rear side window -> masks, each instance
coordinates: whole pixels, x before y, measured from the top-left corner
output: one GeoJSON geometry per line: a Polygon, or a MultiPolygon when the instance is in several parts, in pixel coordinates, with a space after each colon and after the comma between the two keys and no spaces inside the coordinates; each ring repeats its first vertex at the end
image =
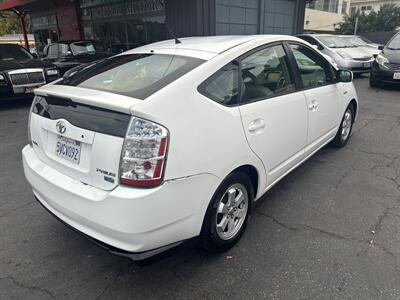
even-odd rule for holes
{"type": "Polygon", "coordinates": [[[48,50],[48,57],[51,58],[57,58],[58,56],[58,51],[59,53],[58,48],[59,48],[58,44],[53,44],[49,46],[47,52],[48,50]]]}
{"type": "Polygon", "coordinates": [[[79,71],[71,76],[63,80],[59,84],[75,86],[114,93],[129,96],[143,100],[159,90],[195,68],[204,62],[203,60],[189,57],[161,54],[127,54],[113,57],[92,65],[79,71]]]}
{"type": "Polygon", "coordinates": [[[67,44],[59,44],[59,54],[60,56],[64,56],[68,55],[69,47],[67,44]]]}
{"type": "Polygon", "coordinates": [[[238,78],[239,70],[237,62],[231,62],[220,69],[205,81],[199,86],[199,91],[204,95],[221,104],[226,105],[235,105],[238,101],[238,78]]]}

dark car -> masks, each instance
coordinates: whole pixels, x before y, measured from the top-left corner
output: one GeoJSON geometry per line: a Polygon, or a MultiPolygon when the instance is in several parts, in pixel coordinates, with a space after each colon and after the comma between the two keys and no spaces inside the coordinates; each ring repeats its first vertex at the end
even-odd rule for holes
{"type": "Polygon", "coordinates": [[[400,33],[398,33],[388,42],[386,46],[380,47],[381,53],[377,55],[375,60],[373,63],[370,76],[370,86],[374,87],[379,86],[385,84],[394,84],[400,86],[400,33]]]}
{"type": "Polygon", "coordinates": [[[28,98],[33,96],[33,90],[38,87],[55,80],[59,78],[59,72],[55,66],[49,62],[39,60],[37,56],[33,55],[21,46],[13,44],[0,44],[0,100],[8,100],[28,98]]]}
{"type": "Polygon", "coordinates": [[[86,41],[78,41],[61,41],[47,45],[44,49],[44,53],[45,57],[42,60],[49,61],[57,66],[60,71],[61,75],[62,75],[67,71],[82,64],[85,64],[109,57],[115,54],[115,53],[109,51],[100,43],[96,41],[84,40],[86,41]]]}

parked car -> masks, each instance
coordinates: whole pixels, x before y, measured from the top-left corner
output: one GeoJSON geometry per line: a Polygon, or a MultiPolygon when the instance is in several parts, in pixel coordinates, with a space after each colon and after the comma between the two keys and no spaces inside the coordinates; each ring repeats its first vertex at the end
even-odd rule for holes
{"type": "Polygon", "coordinates": [[[43,60],[49,61],[57,66],[60,71],[61,75],[62,75],[68,70],[81,64],[84,64],[99,60],[114,55],[115,53],[106,50],[106,48],[100,43],[96,41],[85,40],[85,41],[74,41],[62,41],[55,43],[47,45],[44,49],[44,56],[43,60]]]}
{"type": "Polygon", "coordinates": [[[373,58],[371,54],[355,46],[349,42],[338,36],[326,34],[304,34],[297,36],[300,38],[308,42],[313,45],[319,50],[323,53],[331,57],[337,64],[339,68],[347,69],[352,71],[353,73],[358,74],[366,73],[370,72],[372,61],[373,63],[373,58]]]}
{"type": "Polygon", "coordinates": [[[23,99],[33,97],[33,90],[47,83],[59,78],[59,73],[55,65],[48,62],[43,62],[24,48],[15,44],[0,44],[0,100],[12,100],[23,99]]]}
{"type": "Polygon", "coordinates": [[[356,36],[358,37],[363,41],[369,46],[376,49],[380,49],[378,48],[384,45],[381,44],[372,42],[372,41],[367,38],[363,36],[356,36]]]}
{"type": "Polygon", "coordinates": [[[379,54],[381,50],[379,50],[379,46],[374,46],[371,44],[366,43],[365,41],[358,36],[352,35],[341,35],[340,37],[346,40],[355,46],[361,49],[367,53],[372,57],[373,57],[379,54]]]}
{"type": "Polygon", "coordinates": [[[342,148],[348,142],[358,109],[357,95],[352,82],[352,72],[347,70],[335,70],[322,54],[298,38],[287,36],[258,35],[254,36],[226,36],[183,38],[179,44],[172,40],[147,45],[110,58],[81,70],[60,81],[38,89],[29,117],[29,144],[22,150],[24,171],[36,198],[53,215],[113,253],[140,260],[169,249],[190,238],[198,237],[202,246],[211,251],[219,251],[233,246],[243,233],[255,201],[287,174],[328,143],[342,148]]]}
{"type": "Polygon", "coordinates": [[[370,86],[374,87],[379,86],[383,84],[395,84],[400,86],[400,32],[388,42],[386,46],[381,47],[382,52],[376,56],[376,58],[372,66],[370,77],[370,86]]]}

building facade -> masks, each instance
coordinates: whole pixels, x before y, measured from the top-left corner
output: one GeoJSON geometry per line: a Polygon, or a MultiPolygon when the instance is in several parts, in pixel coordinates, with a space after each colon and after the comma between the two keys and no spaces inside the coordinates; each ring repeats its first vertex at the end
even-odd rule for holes
{"type": "Polygon", "coordinates": [[[393,4],[397,6],[400,6],[400,0],[352,0],[351,2],[350,13],[352,14],[357,12],[358,11],[363,12],[368,15],[371,11],[375,11],[375,12],[379,11],[381,6],[385,4],[393,4]]]}
{"type": "Polygon", "coordinates": [[[343,21],[345,15],[348,15],[350,11],[350,0],[312,0],[306,4],[305,16],[304,31],[321,32],[333,32],[336,25],[343,21]]]}
{"type": "Polygon", "coordinates": [[[51,41],[78,39],[92,39],[102,41],[106,46],[119,45],[124,45],[129,48],[169,38],[174,34],[178,37],[193,36],[236,34],[294,34],[302,32],[304,22],[305,0],[5,0],[0,6],[0,10],[9,9],[16,9],[30,15],[32,22],[32,28],[39,51],[47,43],[51,41]]]}

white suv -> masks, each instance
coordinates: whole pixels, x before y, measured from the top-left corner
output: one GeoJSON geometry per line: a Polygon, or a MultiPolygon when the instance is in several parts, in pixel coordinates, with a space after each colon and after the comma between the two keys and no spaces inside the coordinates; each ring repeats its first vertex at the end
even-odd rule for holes
{"type": "Polygon", "coordinates": [[[29,118],[29,144],[22,150],[25,175],[32,187],[34,195],[45,208],[62,221],[112,252],[140,260],[170,248],[190,238],[197,237],[203,246],[211,251],[230,248],[241,236],[253,203],[284,176],[329,142],[342,147],[348,142],[358,107],[351,71],[337,70],[312,46],[295,37],[270,35],[253,36],[228,36],[185,38],[179,43],[173,40],[148,45],[82,68],[60,81],[37,89],[29,118]]]}

